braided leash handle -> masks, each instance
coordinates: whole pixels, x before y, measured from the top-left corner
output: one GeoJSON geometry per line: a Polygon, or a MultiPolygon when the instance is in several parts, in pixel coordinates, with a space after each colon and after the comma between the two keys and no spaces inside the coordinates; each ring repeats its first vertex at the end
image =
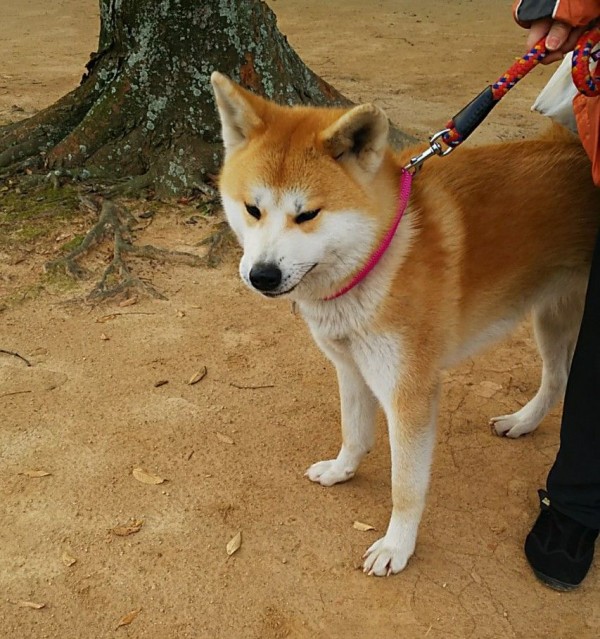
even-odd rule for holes
{"type": "MultiPolygon", "coordinates": [[[[481,123],[503,96],[548,55],[546,48],[544,36],[534,47],[515,62],[494,84],[487,87],[477,97],[450,120],[442,137],[443,142],[449,147],[454,148],[463,142],[481,123]]],[[[574,83],[580,92],[587,96],[595,96],[600,95],[600,64],[594,73],[590,70],[590,62],[597,58],[592,49],[600,42],[600,25],[591,28],[582,35],[573,53],[572,61],[572,75],[574,83]]]]}
{"type": "Polygon", "coordinates": [[[597,65],[594,73],[590,69],[590,60],[598,60],[597,52],[593,54],[593,49],[600,41],[600,26],[596,26],[583,34],[578,43],[573,53],[572,60],[572,75],[574,83],[580,92],[589,97],[600,95],[600,65],[597,65]]]}

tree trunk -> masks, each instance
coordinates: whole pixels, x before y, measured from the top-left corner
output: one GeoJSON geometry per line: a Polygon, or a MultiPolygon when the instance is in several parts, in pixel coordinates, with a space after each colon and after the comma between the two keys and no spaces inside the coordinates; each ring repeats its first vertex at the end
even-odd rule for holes
{"type": "Polygon", "coordinates": [[[283,103],[326,105],[350,104],[348,100],[306,67],[277,28],[275,16],[265,3],[258,0],[100,0],[101,20],[98,53],[92,54],[80,86],[55,104],[29,119],[0,129],[0,171],[13,173],[28,168],[60,169],[68,174],[114,182],[121,180],[134,191],[150,186],[162,194],[172,194],[200,187],[219,167],[221,156],[220,129],[209,81],[210,73],[216,69],[229,75],[251,90],[283,103]]]}

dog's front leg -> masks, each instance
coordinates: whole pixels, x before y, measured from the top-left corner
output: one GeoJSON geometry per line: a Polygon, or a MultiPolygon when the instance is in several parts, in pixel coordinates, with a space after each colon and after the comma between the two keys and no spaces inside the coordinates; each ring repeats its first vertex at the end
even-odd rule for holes
{"type": "Polygon", "coordinates": [[[439,391],[437,383],[434,388],[426,384],[419,386],[412,381],[411,389],[401,388],[385,408],[388,424],[391,454],[392,480],[392,514],[385,536],[374,543],[364,555],[364,571],[371,575],[384,576],[399,572],[405,567],[415,548],[418,527],[424,508],[435,438],[435,422],[439,391]]]}
{"type": "Polygon", "coordinates": [[[335,346],[319,341],[319,345],[336,367],[341,402],[342,446],[336,458],[315,463],[307,470],[306,475],[311,481],[317,482],[324,486],[329,486],[352,479],[362,459],[370,450],[374,444],[375,417],[377,402],[348,350],[342,346],[335,346]]]}

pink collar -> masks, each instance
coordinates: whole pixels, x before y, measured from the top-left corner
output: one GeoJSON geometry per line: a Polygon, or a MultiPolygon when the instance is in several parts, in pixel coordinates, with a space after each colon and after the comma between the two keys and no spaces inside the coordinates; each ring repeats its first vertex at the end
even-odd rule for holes
{"type": "Polygon", "coordinates": [[[391,226],[386,233],[377,249],[373,252],[363,267],[351,280],[351,281],[337,292],[322,299],[325,301],[329,301],[337,298],[345,294],[364,280],[381,259],[389,247],[401,220],[406,210],[409,201],[413,176],[411,172],[403,168],[401,176],[400,193],[396,215],[391,226]]]}

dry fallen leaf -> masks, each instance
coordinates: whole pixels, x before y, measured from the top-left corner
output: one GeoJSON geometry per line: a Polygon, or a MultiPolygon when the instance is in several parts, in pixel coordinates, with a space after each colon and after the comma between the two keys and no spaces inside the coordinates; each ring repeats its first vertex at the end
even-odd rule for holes
{"type": "Polygon", "coordinates": [[[120,302],[119,305],[121,307],[126,307],[134,305],[137,303],[138,299],[136,296],[127,299],[120,302]]]}
{"type": "Polygon", "coordinates": [[[132,611],[127,614],[120,619],[116,627],[117,630],[120,627],[125,626],[131,624],[134,619],[138,616],[142,609],[141,608],[132,611]]]}
{"type": "Polygon", "coordinates": [[[46,471],[40,470],[27,470],[22,473],[19,474],[22,474],[28,476],[26,477],[36,478],[48,476],[52,475],[51,474],[51,473],[46,471]]]}
{"type": "Polygon", "coordinates": [[[219,432],[215,432],[218,439],[222,442],[227,444],[232,445],[236,442],[230,437],[219,432]]]}
{"type": "Polygon", "coordinates": [[[376,528],[371,525],[357,521],[356,520],[353,524],[353,528],[360,531],[364,532],[372,530],[376,530],[374,529],[376,528]]]}
{"type": "Polygon", "coordinates": [[[155,485],[161,484],[166,480],[159,476],[148,473],[140,468],[134,468],[132,472],[133,476],[139,481],[146,484],[155,485]]]}
{"type": "Polygon", "coordinates": [[[203,368],[192,376],[188,382],[189,385],[193,385],[197,383],[203,379],[207,374],[207,368],[205,365],[203,368]]]}
{"type": "Polygon", "coordinates": [[[109,314],[96,319],[96,323],[104,323],[110,321],[114,319],[119,315],[117,314],[109,314]]]}
{"type": "Polygon", "coordinates": [[[241,546],[242,539],[241,534],[241,530],[227,543],[226,550],[228,556],[233,555],[241,546]]]}
{"type": "Polygon", "coordinates": [[[62,561],[65,566],[69,567],[73,565],[77,562],[77,559],[71,555],[71,554],[66,551],[62,553],[61,559],[62,561]]]}
{"type": "Polygon", "coordinates": [[[18,606],[23,607],[35,609],[41,609],[45,607],[47,605],[44,603],[37,603],[30,601],[18,601],[20,602],[15,602],[18,606]]]}
{"type": "Polygon", "coordinates": [[[47,355],[49,350],[43,347],[38,347],[27,353],[31,356],[47,355]]]}
{"type": "Polygon", "coordinates": [[[118,536],[127,536],[139,532],[144,523],[143,520],[132,519],[129,523],[115,526],[111,530],[112,533],[118,536]]]}

